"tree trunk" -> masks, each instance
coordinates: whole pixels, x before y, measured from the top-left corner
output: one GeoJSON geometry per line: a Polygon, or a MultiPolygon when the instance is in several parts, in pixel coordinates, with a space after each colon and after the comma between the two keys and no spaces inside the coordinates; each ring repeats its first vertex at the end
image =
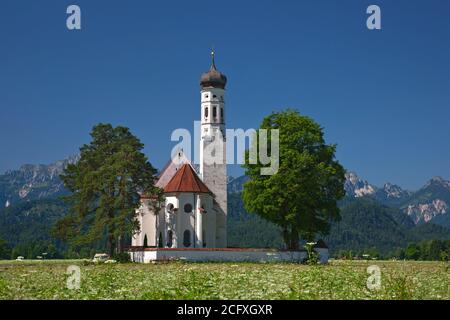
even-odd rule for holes
{"type": "Polygon", "coordinates": [[[125,236],[119,236],[118,244],[119,242],[118,252],[120,253],[124,252],[125,240],[125,236]]]}
{"type": "Polygon", "coordinates": [[[289,231],[288,233],[287,227],[283,227],[282,231],[282,235],[285,246],[285,249],[290,250],[290,242],[289,231]]]}
{"type": "Polygon", "coordinates": [[[297,230],[293,229],[289,231],[287,227],[283,227],[282,233],[284,244],[285,242],[286,248],[287,250],[294,251],[298,251],[299,249],[299,234],[297,230]]]}
{"type": "Polygon", "coordinates": [[[300,250],[299,249],[299,235],[297,230],[293,229],[292,231],[291,229],[291,250],[296,251],[300,250]]]}
{"type": "Polygon", "coordinates": [[[112,257],[114,255],[115,251],[116,242],[114,236],[110,234],[108,237],[108,252],[109,256],[112,257]]]}

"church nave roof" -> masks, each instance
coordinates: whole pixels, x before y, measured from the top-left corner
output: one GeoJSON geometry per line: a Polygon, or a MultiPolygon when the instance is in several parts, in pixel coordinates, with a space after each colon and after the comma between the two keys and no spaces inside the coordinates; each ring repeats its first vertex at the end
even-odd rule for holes
{"type": "Polygon", "coordinates": [[[175,192],[182,192],[205,193],[212,193],[207,186],[203,183],[194,170],[190,164],[184,164],[176,173],[164,188],[164,192],[168,193],[175,192]]]}

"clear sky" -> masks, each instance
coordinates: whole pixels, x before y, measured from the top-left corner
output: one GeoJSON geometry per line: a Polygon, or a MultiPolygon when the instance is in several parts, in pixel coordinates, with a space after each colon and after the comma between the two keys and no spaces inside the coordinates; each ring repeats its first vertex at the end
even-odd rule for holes
{"type": "MultiPolygon", "coordinates": [[[[327,142],[338,144],[337,157],[345,167],[377,185],[389,181],[410,189],[416,189],[434,175],[450,178],[450,1],[363,1],[359,0],[335,1],[183,1],[1,0],[0,6],[0,172],[16,168],[25,163],[49,163],[77,152],[80,145],[89,141],[89,131],[98,121],[127,126],[145,143],[145,151],[153,165],[160,168],[165,164],[175,143],[170,141],[170,134],[175,127],[192,129],[194,120],[200,117],[199,92],[199,75],[208,69],[210,46],[215,45],[217,67],[228,76],[226,99],[227,127],[244,129],[258,126],[262,118],[274,110],[292,107],[318,121],[325,129],[327,142]],[[78,3],[82,12],[82,31],[69,31],[66,27],[66,7],[78,3]],[[381,6],[382,30],[369,31],[366,27],[366,9],[371,3],[381,6]]],[[[232,166],[230,173],[237,176],[242,171],[232,166]]]]}

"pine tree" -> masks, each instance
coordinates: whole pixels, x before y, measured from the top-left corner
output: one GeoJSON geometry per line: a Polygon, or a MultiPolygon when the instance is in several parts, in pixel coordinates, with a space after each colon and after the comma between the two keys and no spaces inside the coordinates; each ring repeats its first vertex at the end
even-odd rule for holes
{"type": "Polygon", "coordinates": [[[55,233],[64,239],[68,240],[71,245],[78,248],[84,245],[97,243],[106,238],[107,246],[110,255],[113,255],[116,251],[123,252],[126,238],[140,230],[139,224],[136,218],[136,211],[140,204],[140,193],[144,193],[153,199],[150,203],[156,211],[162,197],[162,190],[154,186],[156,171],[142,152],[143,144],[125,127],[114,127],[109,124],[97,124],[91,132],[92,141],[80,148],[80,159],[77,163],[69,165],[61,176],[65,186],[73,193],[65,199],[71,204],[71,213],[56,224],[55,233]]]}

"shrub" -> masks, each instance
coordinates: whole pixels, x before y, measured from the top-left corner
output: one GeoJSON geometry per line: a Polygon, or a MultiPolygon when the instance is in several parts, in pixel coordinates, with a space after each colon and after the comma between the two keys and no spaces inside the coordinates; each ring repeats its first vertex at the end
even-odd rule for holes
{"type": "Polygon", "coordinates": [[[317,265],[319,262],[319,253],[314,250],[314,246],[317,244],[314,242],[308,242],[310,243],[306,243],[304,247],[306,250],[308,255],[307,258],[306,263],[310,265],[317,265]]]}
{"type": "Polygon", "coordinates": [[[112,259],[115,260],[120,263],[126,263],[131,262],[130,258],[130,254],[126,252],[121,252],[123,253],[118,253],[114,255],[112,259]]]}

